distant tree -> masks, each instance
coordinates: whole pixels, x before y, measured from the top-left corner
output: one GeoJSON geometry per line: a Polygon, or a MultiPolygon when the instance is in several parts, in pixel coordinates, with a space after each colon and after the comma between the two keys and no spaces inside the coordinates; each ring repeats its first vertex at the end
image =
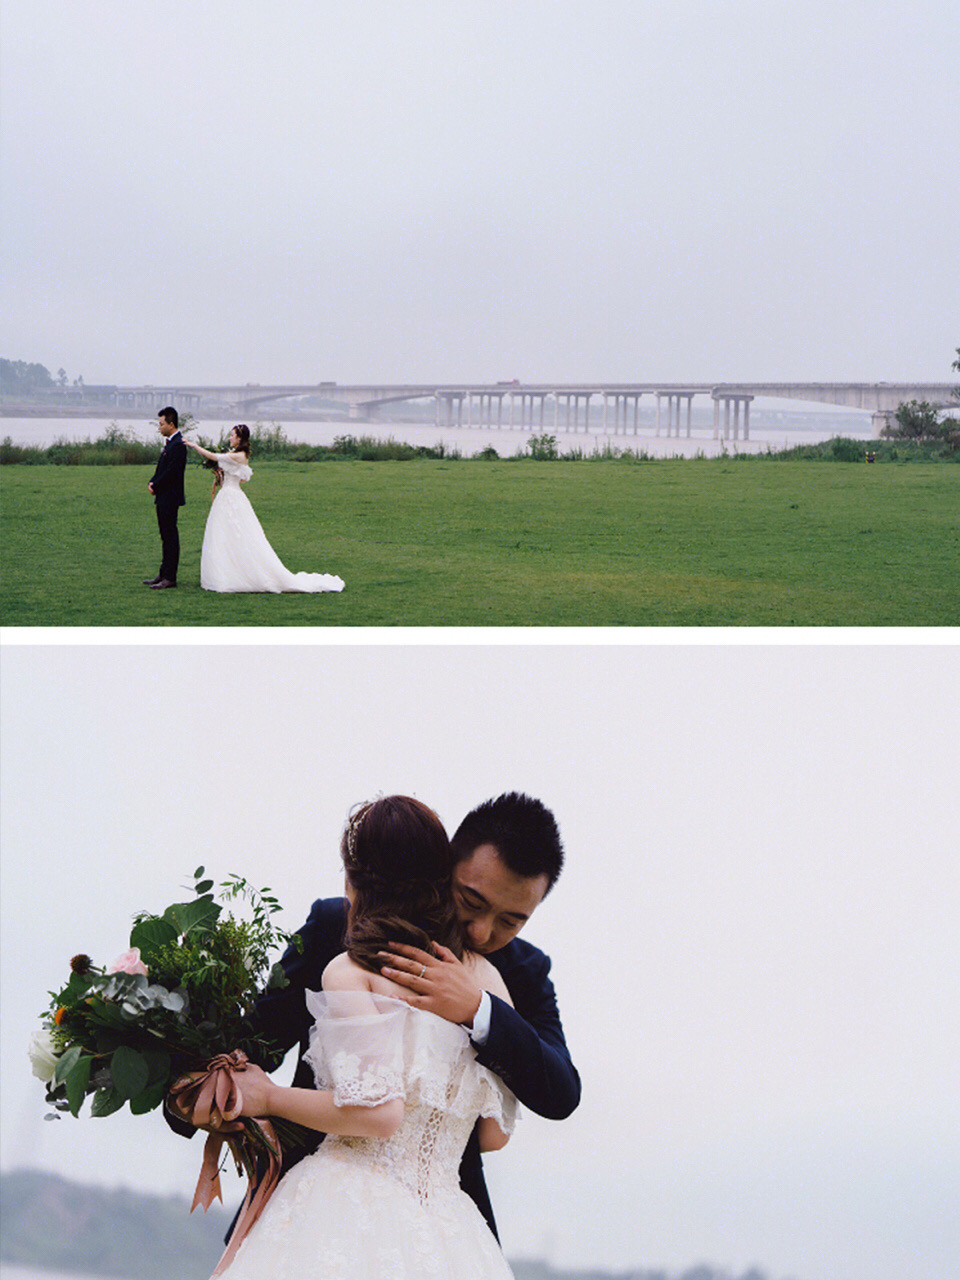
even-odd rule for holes
{"type": "Polygon", "coordinates": [[[892,424],[885,428],[882,434],[901,439],[929,439],[938,438],[940,433],[939,411],[936,406],[924,401],[911,400],[900,404],[895,413],[896,427],[892,424]]]}
{"type": "Polygon", "coordinates": [[[48,370],[42,364],[7,360],[0,357],[0,388],[4,393],[14,395],[29,395],[33,393],[52,389],[54,385],[53,380],[48,370]]]}
{"type": "Polygon", "coordinates": [[[57,383],[61,388],[67,386],[68,378],[66,371],[61,367],[57,372],[57,383]]]}
{"type": "MultiPolygon", "coordinates": [[[[941,410],[927,402],[915,400],[899,404],[895,414],[896,425],[891,424],[883,429],[882,435],[898,439],[941,440],[954,449],[960,447],[960,421],[951,417],[944,419],[940,416],[941,410]]],[[[956,348],[956,358],[950,367],[960,374],[960,348],[956,348]]],[[[960,386],[952,391],[955,398],[960,399],[960,386]]]]}

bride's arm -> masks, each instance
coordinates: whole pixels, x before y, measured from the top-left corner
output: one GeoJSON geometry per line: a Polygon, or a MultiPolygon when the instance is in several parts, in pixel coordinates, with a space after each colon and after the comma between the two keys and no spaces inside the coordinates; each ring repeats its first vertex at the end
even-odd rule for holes
{"type": "Polygon", "coordinates": [[[184,444],[189,448],[211,461],[217,461],[219,456],[218,454],[202,447],[192,441],[184,439],[184,444]]]}
{"type": "Polygon", "coordinates": [[[388,1138],[396,1131],[403,1119],[404,1104],[402,1099],[396,1099],[374,1106],[335,1105],[333,1091],[277,1086],[260,1068],[250,1065],[244,1071],[240,1081],[243,1098],[242,1116],[273,1116],[301,1124],[324,1133],[342,1136],[388,1138]]]}
{"type": "MultiPolygon", "coordinates": [[[[403,1119],[404,1103],[400,1098],[372,1106],[336,1105],[333,1091],[278,1086],[259,1068],[248,1066],[240,1080],[244,1103],[241,1115],[272,1115],[301,1124],[324,1133],[342,1136],[388,1138],[396,1131],[403,1119]]],[[[345,953],[341,953],[323,970],[322,983],[323,991],[338,990],[369,991],[369,975],[353,963],[345,953]]]]}
{"type": "Polygon", "coordinates": [[[479,1120],[477,1124],[479,1147],[482,1154],[502,1149],[507,1143],[510,1135],[505,1133],[494,1119],[487,1117],[479,1120]]]}
{"type": "MultiPolygon", "coordinates": [[[[189,440],[184,440],[185,445],[207,459],[215,462],[225,455],[208,450],[189,440]]],[[[226,456],[238,459],[245,463],[248,463],[248,456],[241,451],[228,451],[226,456]]]]}

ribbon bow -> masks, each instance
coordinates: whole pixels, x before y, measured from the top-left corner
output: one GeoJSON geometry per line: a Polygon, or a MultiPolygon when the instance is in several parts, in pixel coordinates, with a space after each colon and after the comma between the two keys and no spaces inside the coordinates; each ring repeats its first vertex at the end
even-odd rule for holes
{"type": "Polygon", "coordinates": [[[210,1128],[205,1145],[202,1165],[190,1212],[200,1204],[206,1211],[215,1198],[223,1201],[219,1177],[220,1155],[224,1141],[228,1145],[239,1172],[246,1171],[248,1179],[246,1195],[230,1239],[213,1275],[218,1277],[231,1262],[242,1241],[259,1217],[279,1181],[281,1160],[279,1142],[272,1124],[265,1118],[250,1123],[241,1118],[243,1098],[239,1076],[245,1071],[249,1060],[240,1049],[211,1058],[203,1072],[183,1077],[171,1086],[170,1097],[175,1110],[192,1124],[210,1128]],[[256,1155],[266,1153],[267,1169],[258,1183],[256,1155]]]}

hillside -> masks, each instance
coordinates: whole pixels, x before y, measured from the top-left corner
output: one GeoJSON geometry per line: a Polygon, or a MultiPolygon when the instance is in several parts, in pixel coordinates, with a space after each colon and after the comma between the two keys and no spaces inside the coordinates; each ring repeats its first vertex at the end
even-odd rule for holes
{"type": "MultiPolygon", "coordinates": [[[[205,1216],[199,1211],[191,1215],[186,1197],[143,1194],[130,1189],[108,1190],[82,1184],[39,1171],[21,1170],[0,1175],[0,1262],[132,1280],[208,1280],[222,1249],[222,1240],[233,1212],[214,1206],[205,1216]]],[[[737,1278],[703,1264],[673,1275],[661,1270],[635,1270],[613,1273],[596,1270],[558,1270],[541,1261],[514,1261],[515,1280],[767,1280],[763,1273],[754,1269],[737,1278]]]]}
{"type": "Polygon", "coordinates": [[[222,1238],[233,1216],[216,1205],[204,1216],[200,1210],[190,1216],[188,1199],[143,1194],[127,1189],[113,1191],[84,1185],[38,1171],[22,1170],[0,1175],[0,1261],[25,1265],[86,1272],[129,1280],[203,1280],[210,1275],[222,1250],[222,1238]]]}

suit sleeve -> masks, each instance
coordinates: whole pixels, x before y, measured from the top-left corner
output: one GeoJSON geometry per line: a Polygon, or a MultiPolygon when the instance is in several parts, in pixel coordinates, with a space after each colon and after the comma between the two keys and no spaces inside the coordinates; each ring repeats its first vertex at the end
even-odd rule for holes
{"type": "Polygon", "coordinates": [[[550,962],[548,957],[535,951],[522,965],[504,976],[515,1004],[514,1008],[496,996],[491,997],[491,1025],[486,1043],[477,1049],[477,1059],[501,1078],[523,1104],[535,1113],[549,1119],[564,1119],[572,1113],[580,1101],[581,1087],[578,1073],[572,1062],[564,1037],[554,988],[549,976],[550,962]]]}

